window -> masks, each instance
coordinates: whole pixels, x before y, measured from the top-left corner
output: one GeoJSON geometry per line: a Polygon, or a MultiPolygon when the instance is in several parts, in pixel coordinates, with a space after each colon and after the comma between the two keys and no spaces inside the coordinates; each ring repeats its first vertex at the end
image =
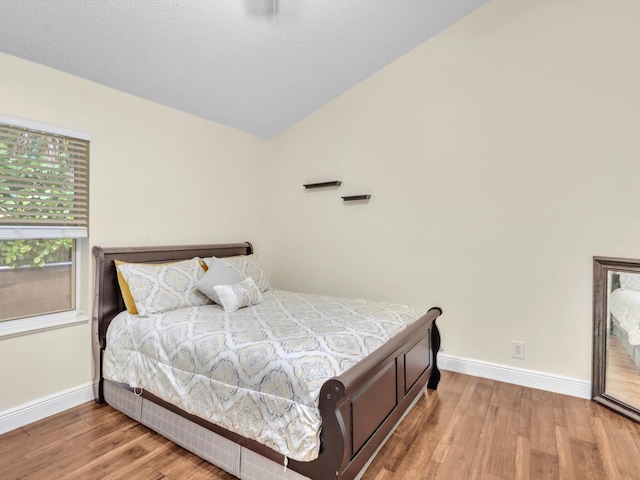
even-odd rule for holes
{"type": "Polygon", "coordinates": [[[89,179],[89,139],[87,134],[69,131],[12,118],[0,116],[0,306],[0,321],[73,310],[76,310],[76,242],[88,236],[89,179]]]}

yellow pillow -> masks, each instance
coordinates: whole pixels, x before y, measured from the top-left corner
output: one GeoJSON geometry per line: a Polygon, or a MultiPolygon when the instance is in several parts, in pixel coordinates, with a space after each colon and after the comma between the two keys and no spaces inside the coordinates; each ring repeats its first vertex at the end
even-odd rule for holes
{"type": "Polygon", "coordinates": [[[131,314],[138,314],[136,306],[129,287],[124,277],[118,269],[118,266],[128,263],[119,260],[115,260],[116,269],[117,273],[117,277],[120,289],[127,311],[131,314]]]}
{"type": "Polygon", "coordinates": [[[206,272],[207,272],[209,268],[207,264],[204,260],[200,258],[199,261],[200,265],[205,273],[206,272]]]}

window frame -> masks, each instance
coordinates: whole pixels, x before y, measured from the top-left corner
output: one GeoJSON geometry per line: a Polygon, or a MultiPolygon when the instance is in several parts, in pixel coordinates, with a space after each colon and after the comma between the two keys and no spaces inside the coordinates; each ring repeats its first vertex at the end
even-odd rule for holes
{"type": "MultiPolygon", "coordinates": [[[[89,315],[82,310],[83,300],[87,294],[82,282],[82,273],[85,269],[86,256],[82,253],[89,243],[88,228],[85,236],[76,236],[73,231],[52,227],[22,227],[3,226],[0,230],[0,240],[5,240],[19,229],[22,233],[31,232],[28,236],[24,235],[24,239],[39,238],[74,238],[74,273],[75,307],[68,311],[29,316],[15,319],[0,321],[0,339],[8,338],[86,323],[89,321],[89,315]],[[57,229],[60,235],[51,232],[57,229]]],[[[32,121],[6,115],[0,114],[0,122],[10,125],[85,140],[91,142],[91,135],[85,132],[32,121]]]]}

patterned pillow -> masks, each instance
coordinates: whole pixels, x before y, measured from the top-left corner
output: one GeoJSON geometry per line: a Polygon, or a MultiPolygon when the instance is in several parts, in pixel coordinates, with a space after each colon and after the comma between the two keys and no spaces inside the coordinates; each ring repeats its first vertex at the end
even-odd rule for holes
{"type": "Polygon", "coordinates": [[[204,305],[210,302],[209,298],[196,288],[196,283],[204,274],[198,258],[179,262],[153,265],[152,264],[128,263],[117,266],[127,283],[139,314],[143,316],[183,307],[204,305]]]}
{"type": "MultiPolygon", "coordinates": [[[[261,292],[273,290],[268,281],[265,273],[259,264],[257,255],[252,254],[250,255],[246,255],[222,258],[218,259],[223,261],[244,278],[248,277],[253,279],[258,288],[261,292]]],[[[205,262],[210,268],[216,258],[216,257],[205,258],[205,262]]]]}
{"type": "Polygon", "coordinates": [[[257,304],[262,302],[262,296],[255,282],[250,278],[246,278],[240,282],[232,285],[218,285],[213,287],[219,298],[221,304],[226,312],[234,312],[240,308],[257,304]]]}
{"type": "Polygon", "coordinates": [[[209,259],[208,269],[201,279],[196,282],[196,287],[208,297],[215,302],[219,304],[221,303],[216,292],[213,288],[218,285],[228,285],[238,283],[245,279],[246,276],[239,273],[222,260],[214,257],[209,259]]]}

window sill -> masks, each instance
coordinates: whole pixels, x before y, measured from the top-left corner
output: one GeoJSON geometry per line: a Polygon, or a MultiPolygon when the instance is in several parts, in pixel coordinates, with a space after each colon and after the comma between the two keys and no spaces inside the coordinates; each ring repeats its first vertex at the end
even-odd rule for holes
{"type": "Polygon", "coordinates": [[[4,339],[37,333],[45,331],[77,325],[89,322],[89,317],[85,315],[80,311],[70,311],[56,314],[37,316],[0,322],[0,339],[4,339]]]}

